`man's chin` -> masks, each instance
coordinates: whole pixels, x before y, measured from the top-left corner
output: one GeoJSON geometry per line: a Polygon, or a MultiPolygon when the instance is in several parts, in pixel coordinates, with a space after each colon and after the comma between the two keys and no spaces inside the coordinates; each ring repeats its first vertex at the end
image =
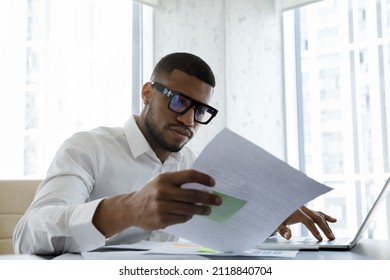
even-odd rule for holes
{"type": "Polygon", "coordinates": [[[167,143],[166,147],[166,151],[167,150],[171,152],[178,152],[182,150],[184,146],[188,143],[190,139],[187,139],[187,141],[179,143],[176,142],[172,144],[173,143],[168,144],[167,142],[166,145],[167,143]]]}
{"type": "Polygon", "coordinates": [[[179,146],[175,145],[177,146],[170,146],[166,149],[170,152],[175,153],[180,152],[185,145],[186,143],[184,144],[179,146]]]}

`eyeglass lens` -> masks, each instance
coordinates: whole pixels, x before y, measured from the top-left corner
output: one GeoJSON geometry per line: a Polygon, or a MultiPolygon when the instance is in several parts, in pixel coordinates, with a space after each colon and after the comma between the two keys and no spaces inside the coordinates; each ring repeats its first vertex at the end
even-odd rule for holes
{"type": "MultiPolygon", "coordinates": [[[[190,107],[194,106],[192,101],[184,96],[180,95],[173,95],[169,105],[171,110],[173,110],[177,112],[178,113],[182,113],[189,109],[190,107]]],[[[205,106],[199,105],[195,107],[195,120],[201,122],[207,122],[213,115],[209,112],[209,108],[205,106]]]]}

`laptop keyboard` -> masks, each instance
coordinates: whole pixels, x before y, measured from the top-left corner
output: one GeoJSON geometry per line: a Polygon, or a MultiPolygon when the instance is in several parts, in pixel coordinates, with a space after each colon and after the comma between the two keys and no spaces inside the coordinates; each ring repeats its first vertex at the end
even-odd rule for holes
{"type": "Polygon", "coordinates": [[[337,238],[333,240],[325,240],[321,241],[321,242],[314,238],[309,237],[301,240],[294,240],[294,243],[303,244],[324,244],[336,244],[334,245],[343,244],[347,244],[350,240],[350,238],[346,237],[337,238]]]}

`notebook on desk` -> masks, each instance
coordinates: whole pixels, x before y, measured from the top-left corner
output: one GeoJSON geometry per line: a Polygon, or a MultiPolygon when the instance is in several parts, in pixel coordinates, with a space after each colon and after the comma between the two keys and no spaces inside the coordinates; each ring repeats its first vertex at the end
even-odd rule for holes
{"type": "Polygon", "coordinates": [[[374,219],[376,213],[386,196],[390,188],[390,177],[386,182],[377,198],[365,218],[359,229],[354,237],[338,237],[334,240],[329,240],[319,241],[313,237],[305,237],[293,236],[289,241],[280,236],[269,237],[268,239],[257,247],[259,249],[281,249],[285,250],[289,249],[294,250],[322,250],[320,249],[329,250],[349,250],[353,248],[361,239],[374,219]]]}

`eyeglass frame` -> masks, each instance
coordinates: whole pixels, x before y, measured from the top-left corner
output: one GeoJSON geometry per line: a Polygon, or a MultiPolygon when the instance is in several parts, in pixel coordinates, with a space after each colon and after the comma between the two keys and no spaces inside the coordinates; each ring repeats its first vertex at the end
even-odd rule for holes
{"type": "Polygon", "coordinates": [[[180,92],[171,90],[171,89],[160,83],[153,81],[149,83],[159,92],[163,94],[169,98],[168,105],[168,109],[180,115],[182,115],[189,111],[193,107],[195,112],[194,115],[194,121],[201,124],[205,125],[207,124],[217,115],[218,111],[217,109],[207,104],[198,101],[180,92]],[[189,106],[183,110],[184,111],[179,112],[171,108],[171,102],[174,96],[178,95],[182,97],[183,97],[191,102],[189,106]],[[197,109],[201,106],[206,107],[208,112],[211,116],[207,121],[203,122],[200,121],[196,119],[196,113],[197,109]]]}

